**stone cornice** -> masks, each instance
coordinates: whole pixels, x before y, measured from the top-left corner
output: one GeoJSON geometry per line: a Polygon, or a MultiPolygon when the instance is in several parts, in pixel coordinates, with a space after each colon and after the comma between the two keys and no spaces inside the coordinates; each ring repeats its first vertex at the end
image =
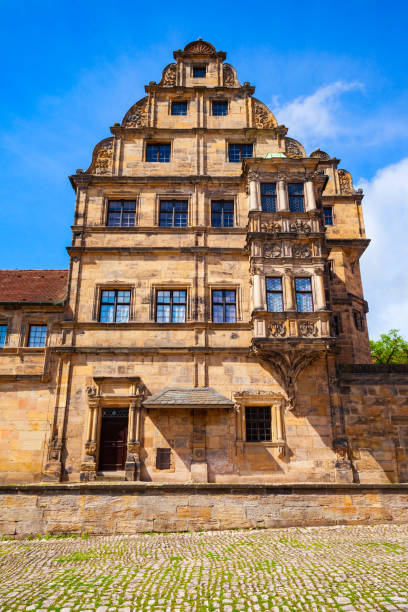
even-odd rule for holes
{"type": "Polygon", "coordinates": [[[130,247],[126,246],[122,247],[118,246],[106,247],[70,247],[72,246],[66,248],[69,255],[75,255],[91,253],[93,254],[98,253],[104,254],[117,253],[123,254],[150,253],[162,253],[183,254],[187,253],[203,255],[208,254],[218,254],[240,256],[246,259],[248,259],[243,249],[230,247],[206,247],[202,246],[182,247],[130,247]]]}
{"type": "MultiPolygon", "coordinates": [[[[162,184],[166,185],[171,184],[184,184],[186,183],[194,185],[204,183],[211,183],[217,185],[221,185],[224,187],[230,183],[236,185],[242,184],[244,181],[242,175],[229,176],[191,175],[187,175],[137,176],[98,175],[93,175],[87,174],[87,185],[102,185],[106,184],[123,185],[131,185],[162,184]]],[[[84,184],[83,180],[85,172],[69,176],[70,183],[74,189],[84,184]]]]}
{"type": "MultiPolygon", "coordinates": [[[[169,227],[149,226],[117,227],[102,225],[98,225],[94,226],[90,225],[74,225],[70,227],[74,231],[115,234],[148,233],[167,234],[174,235],[179,233],[184,234],[192,234],[199,233],[228,235],[235,234],[247,235],[247,231],[245,227],[217,228],[206,226],[169,227]]],[[[205,248],[203,247],[190,247],[196,249],[205,248]]]]}
{"type": "Polygon", "coordinates": [[[185,323],[158,323],[154,321],[132,321],[121,323],[107,323],[95,321],[91,321],[77,322],[64,320],[57,324],[54,324],[54,329],[86,329],[93,330],[97,329],[112,330],[125,330],[132,329],[136,330],[140,329],[153,330],[184,330],[188,329],[193,330],[209,329],[214,330],[251,330],[253,325],[249,322],[225,323],[215,323],[211,321],[188,321],[185,323]]]}
{"type": "Polygon", "coordinates": [[[178,354],[216,354],[249,355],[249,346],[232,348],[231,346],[219,347],[205,347],[195,346],[173,347],[164,347],[154,346],[150,347],[134,346],[120,347],[116,345],[97,347],[93,346],[61,346],[51,347],[54,353],[61,354],[119,354],[123,355],[130,354],[154,355],[161,354],[167,355],[178,354]]]}

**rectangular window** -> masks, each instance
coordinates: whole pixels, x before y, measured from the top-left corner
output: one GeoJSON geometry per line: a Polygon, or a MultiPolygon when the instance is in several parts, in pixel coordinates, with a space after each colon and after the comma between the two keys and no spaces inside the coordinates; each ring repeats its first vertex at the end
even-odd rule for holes
{"type": "Polygon", "coordinates": [[[250,442],[254,442],[271,441],[271,408],[268,406],[246,406],[245,410],[246,430],[246,440],[250,442]]]}
{"type": "Polygon", "coordinates": [[[323,206],[324,220],[324,224],[328,226],[332,226],[333,224],[333,207],[329,206],[325,206],[324,208],[323,206]]]}
{"type": "Polygon", "coordinates": [[[186,290],[158,290],[156,296],[156,321],[160,323],[184,323],[186,320],[186,290]]]}
{"type": "Polygon", "coordinates": [[[211,223],[212,227],[233,227],[234,205],[233,201],[215,200],[211,202],[211,223]]]}
{"type": "Polygon", "coordinates": [[[248,158],[253,158],[253,144],[229,144],[229,162],[239,162],[243,160],[241,159],[248,158]]]}
{"type": "Polygon", "coordinates": [[[262,212],[276,212],[276,183],[261,183],[261,196],[262,212]]]}
{"type": "Polygon", "coordinates": [[[354,310],[353,312],[354,322],[355,326],[358,331],[363,331],[364,329],[364,320],[363,316],[360,311],[354,310]]]}
{"type": "Polygon", "coordinates": [[[235,290],[212,290],[212,320],[216,323],[236,323],[236,294],[235,290]]]}
{"type": "Polygon", "coordinates": [[[146,144],[146,162],[170,162],[170,156],[171,146],[167,142],[162,144],[146,144]]]}
{"type": "Polygon", "coordinates": [[[288,183],[289,208],[291,212],[304,212],[304,202],[303,187],[303,183],[288,183]]]}
{"type": "Polygon", "coordinates": [[[30,324],[28,340],[27,347],[44,347],[45,345],[47,333],[47,325],[40,325],[35,324],[31,325],[30,324]]]}
{"type": "Polygon", "coordinates": [[[341,332],[341,322],[340,315],[333,315],[332,320],[332,324],[333,334],[336,338],[341,332]]]}
{"type": "Polygon", "coordinates": [[[108,206],[108,212],[107,225],[113,227],[131,227],[135,225],[135,221],[136,201],[129,201],[121,200],[119,201],[109,201],[108,206]]]}
{"type": "Polygon", "coordinates": [[[130,300],[131,294],[130,290],[101,290],[101,297],[100,313],[99,322],[106,322],[110,323],[115,322],[121,323],[129,321],[130,305],[130,300]]]}
{"type": "Polygon", "coordinates": [[[193,78],[204,78],[206,75],[206,66],[193,66],[193,78]]]}
{"type": "Polygon", "coordinates": [[[187,115],[187,102],[185,101],[173,101],[171,107],[171,114],[174,115],[187,115]]]}
{"type": "Polygon", "coordinates": [[[311,278],[295,278],[295,284],[296,298],[297,308],[298,312],[313,312],[313,303],[311,282],[311,278]]]}
{"type": "Polygon", "coordinates": [[[226,116],[228,113],[228,105],[227,101],[213,101],[212,104],[212,112],[213,116],[226,116]]]}
{"type": "Polygon", "coordinates": [[[267,277],[266,280],[267,311],[271,312],[283,312],[283,300],[282,279],[279,277],[267,277]]]}
{"type": "Polygon", "coordinates": [[[161,470],[163,470],[170,469],[171,465],[171,449],[167,448],[157,448],[156,451],[156,469],[161,470]]]}
{"type": "Polygon", "coordinates": [[[0,324],[0,348],[2,348],[4,346],[6,338],[7,330],[7,325],[5,324],[0,324]]]}
{"type": "Polygon", "coordinates": [[[187,227],[188,206],[188,202],[184,200],[164,200],[160,202],[160,212],[159,225],[162,227],[187,227]]]}

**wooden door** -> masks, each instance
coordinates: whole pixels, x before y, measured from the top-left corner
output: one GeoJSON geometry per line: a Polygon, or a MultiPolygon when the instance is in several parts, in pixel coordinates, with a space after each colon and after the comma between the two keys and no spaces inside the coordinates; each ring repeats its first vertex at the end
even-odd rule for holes
{"type": "Polygon", "coordinates": [[[100,443],[99,470],[104,471],[115,471],[124,470],[127,453],[128,416],[123,416],[123,410],[104,410],[102,420],[100,443]]]}

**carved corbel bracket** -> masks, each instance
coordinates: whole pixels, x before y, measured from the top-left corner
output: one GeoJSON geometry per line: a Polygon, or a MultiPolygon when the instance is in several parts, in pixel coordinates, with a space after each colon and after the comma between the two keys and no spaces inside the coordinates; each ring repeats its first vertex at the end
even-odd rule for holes
{"type": "Polygon", "coordinates": [[[265,363],[269,366],[280,381],[286,393],[287,399],[286,409],[293,412],[296,408],[297,381],[299,374],[321,356],[321,351],[309,350],[302,348],[276,351],[272,349],[259,347],[254,343],[251,348],[252,353],[261,361],[265,363]]]}

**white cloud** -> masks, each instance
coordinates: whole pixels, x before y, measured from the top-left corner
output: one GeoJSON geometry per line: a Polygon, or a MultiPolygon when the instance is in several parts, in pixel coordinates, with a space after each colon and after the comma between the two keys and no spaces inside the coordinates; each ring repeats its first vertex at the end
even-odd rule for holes
{"type": "Polygon", "coordinates": [[[408,224],[408,157],[399,162],[380,169],[371,181],[362,179],[358,186],[364,188],[365,196],[363,202],[366,233],[372,241],[361,261],[362,276],[366,299],[368,300],[370,311],[368,318],[370,337],[375,338],[392,328],[400,329],[404,336],[408,339],[408,275],[407,271],[408,253],[408,241],[406,235],[408,224]]]}
{"type": "Polygon", "coordinates": [[[279,123],[283,123],[289,127],[291,132],[297,138],[301,140],[306,140],[313,139],[314,142],[318,137],[333,139],[337,137],[340,131],[345,131],[338,117],[340,105],[339,97],[346,92],[358,89],[362,89],[362,84],[354,81],[352,82],[336,81],[336,82],[323,86],[318,89],[311,95],[298,97],[292,101],[275,107],[273,111],[277,118],[279,123]]]}

